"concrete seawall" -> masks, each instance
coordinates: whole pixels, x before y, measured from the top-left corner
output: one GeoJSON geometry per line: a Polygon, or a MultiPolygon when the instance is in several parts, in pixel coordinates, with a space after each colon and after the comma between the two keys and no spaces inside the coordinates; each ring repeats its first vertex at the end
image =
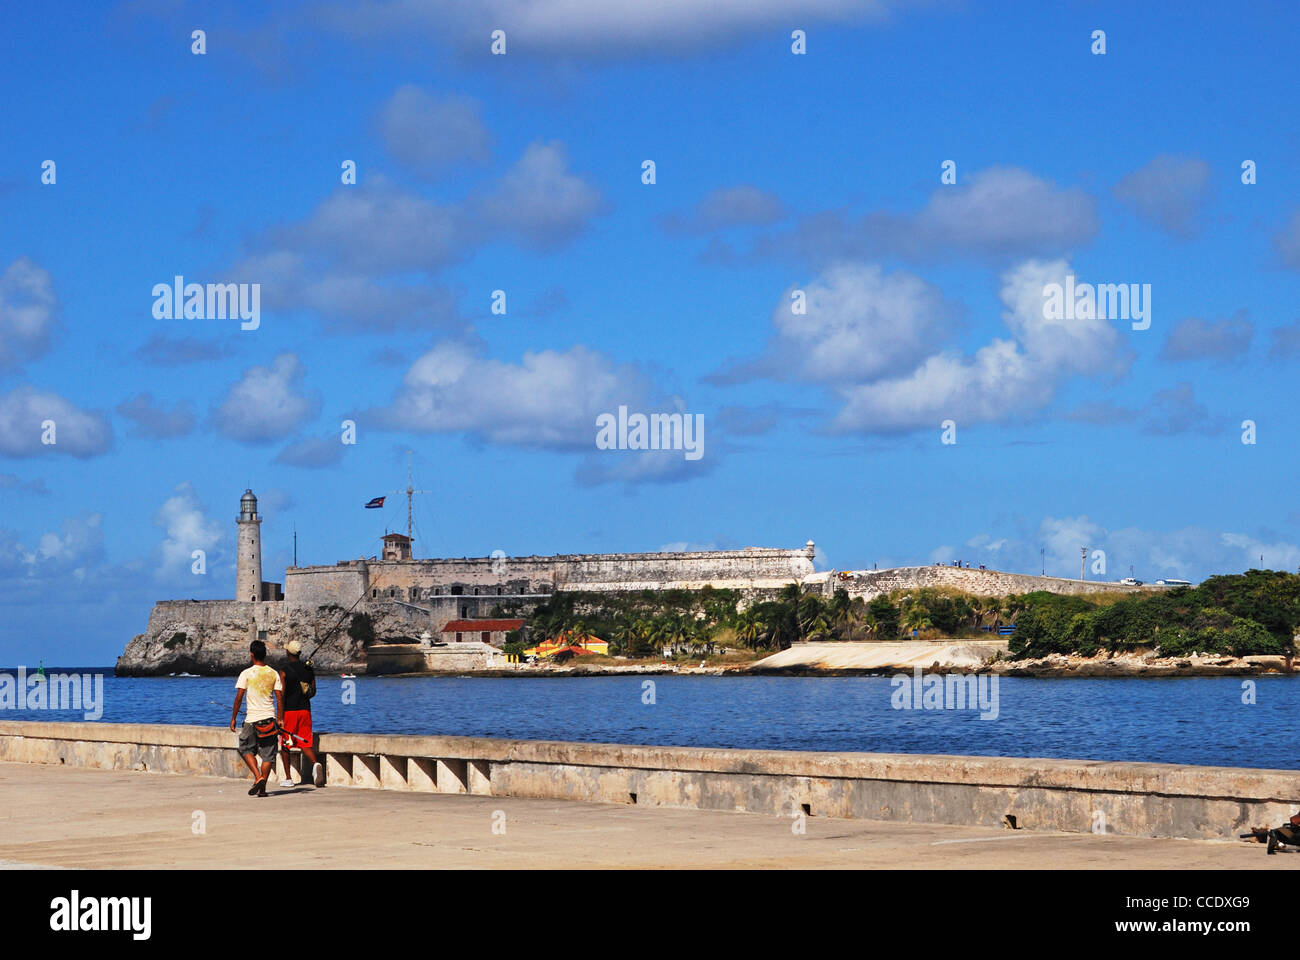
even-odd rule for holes
{"type": "MultiPolygon", "coordinates": [[[[1300,775],[1285,771],[1046,759],[688,748],[434,736],[328,734],[317,735],[331,787],[556,799],[742,812],[791,817],[799,815],[919,823],[996,826],[1010,813],[1023,829],[1154,837],[1233,839],[1251,826],[1280,824],[1294,811],[1300,792],[1300,775]]],[[[248,777],[228,729],[196,726],[87,723],[5,722],[0,723],[0,761],[225,777],[248,777]]]]}

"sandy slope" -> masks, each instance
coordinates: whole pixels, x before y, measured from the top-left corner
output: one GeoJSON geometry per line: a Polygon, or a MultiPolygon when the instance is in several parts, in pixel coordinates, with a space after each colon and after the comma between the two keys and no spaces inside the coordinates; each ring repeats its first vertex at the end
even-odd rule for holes
{"type": "Polygon", "coordinates": [[[999,651],[1006,655],[1008,640],[956,640],[952,641],[905,641],[802,643],[752,664],[750,669],[794,669],[803,668],[836,670],[911,669],[915,667],[929,668],[937,662],[941,668],[976,669],[999,651]]]}

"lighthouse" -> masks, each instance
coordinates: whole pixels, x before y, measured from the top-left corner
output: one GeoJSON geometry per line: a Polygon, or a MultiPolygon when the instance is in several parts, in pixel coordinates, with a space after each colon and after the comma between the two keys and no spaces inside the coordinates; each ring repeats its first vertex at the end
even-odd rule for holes
{"type": "Polygon", "coordinates": [[[236,599],[240,601],[257,601],[261,599],[262,570],[260,542],[260,528],[261,518],[257,512],[257,500],[251,489],[247,489],[240,501],[240,513],[237,519],[237,548],[236,599]]]}

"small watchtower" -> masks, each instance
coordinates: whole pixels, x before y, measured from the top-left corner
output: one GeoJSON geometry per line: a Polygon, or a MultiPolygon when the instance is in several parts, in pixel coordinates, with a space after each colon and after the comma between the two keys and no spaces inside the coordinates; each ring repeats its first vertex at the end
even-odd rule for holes
{"type": "Polygon", "coordinates": [[[389,533],[381,538],[383,543],[381,554],[381,560],[391,560],[400,561],[412,559],[412,548],[413,538],[397,533],[389,533]]]}

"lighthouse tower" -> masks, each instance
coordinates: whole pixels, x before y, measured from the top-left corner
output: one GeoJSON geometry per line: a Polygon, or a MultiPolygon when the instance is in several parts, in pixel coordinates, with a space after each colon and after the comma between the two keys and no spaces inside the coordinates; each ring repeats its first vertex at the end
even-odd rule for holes
{"type": "Polygon", "coordinates": [[[257,601],[261,599],[262,568],[260,542],[260,528],[261,518],[257,512],[257,499],[249,488],[240,499],[240,514],[237,520],[237,566],[235,599],[241,601],[257,601]]]}

